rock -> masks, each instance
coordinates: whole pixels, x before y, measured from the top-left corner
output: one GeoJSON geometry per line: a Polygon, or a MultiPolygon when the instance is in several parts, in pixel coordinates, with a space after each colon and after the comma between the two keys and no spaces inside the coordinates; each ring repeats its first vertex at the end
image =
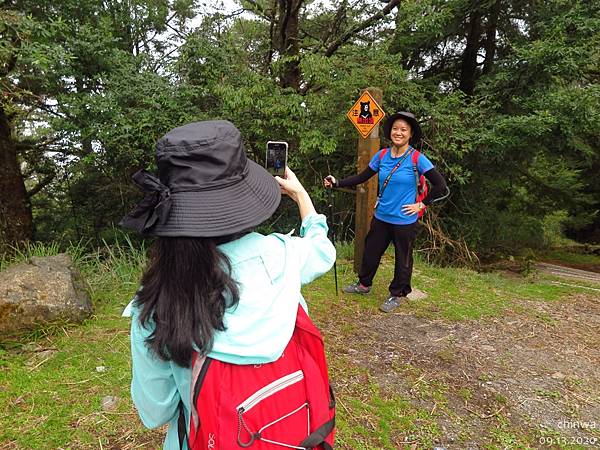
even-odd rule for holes
{"type": "Polygon", "coordinates": [[[95,368],[96,372],[101,373],[102,373],[106,372],[107,368],[104,366],[98,366],[95,368]]]}
{"type": "Polygon", "coordinates": [[[80,322],[91,315],[92,311],[91,301],[85,289],[85,283],[80,275],[73,266],[70,257],[64,254],[51,257],[32,257],[30,262],[18,264],[10,267],[4,271],[0,272],[0,337],[15,334],[16,332],[35,329],[47,324],[61,322],[80,322]]]}
{"type": "Polygon", "coordinates": [[[407,295],[407,298],[411,300],[417,300],[424,299],[428,297],[428,294],[420,290],[416,289],[415,288],[412,292],[407,295]]]}
{"type": "Polygon", "coordinates": [[[115,410],[118,405],[118,403],[119,399],[117,397],[113,396],[106,396],[102,398],[101,402],[101,406],[103,411],[111,411],[115,410]]]}
{"type": "Polygon", "coordinates": [[[560,372],[556,372],[551,375],[551,378],[559,380],[563,380],[565,377],[566,376],[562,373],[560,372]]]}

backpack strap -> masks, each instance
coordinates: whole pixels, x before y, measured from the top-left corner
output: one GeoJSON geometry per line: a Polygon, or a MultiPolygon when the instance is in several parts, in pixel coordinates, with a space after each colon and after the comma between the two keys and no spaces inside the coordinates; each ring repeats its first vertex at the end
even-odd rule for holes
{"type": "Polygon", "coordinates": [[[184,446],[184,443],[188,443],[188,449],[189,445],[187,435],[184,410],[183,402],[180,400],[178,408],[179,409],[178,424],[178,428],[179,450],[183,450],[184,446]]]}
{"type": "MultiPolygon", "coordinates": [[[[190,414],[193,424],[197,429],[199,426],[199,418],[195,405],[212,359],[212,358],[201,356],[195,353],[192,359],[192,376],[190,394],[191,394],[190,403],[190,414]]],[[[179,406],[178,431],[180,450],[182,450],[185,442],[189,446],[187,430],[184,411],[183,402],[180,400],[179,406]]]]}
{"type": "MultiPolygon", "coordinates": [[[[308,315],[302,306],[299,305],[296,321],[296,327],[295,332],[305,348],[316,358],[318,354],[322,356],[316,361],[320,368],[321,376],[327,382],[329,390],[329,406],[330,410],[334,409],[336,404],[335,396],[331,385],[328,378],[327,365],[324,355],[323,348],[323,339],[321,334],[308,315]]],[[[299,444],[300,448],[313,449],[321,446],[325,450],[333,450],[333,448],[326,440],[335,428],[335,414],[331,418],[316,429],[299,444]]]]}
{"type": "Polygon", "coordinates": [[[417,164],[420,153],[419,151],[415,149],[412,154],[412,163],[414,175],[415,177],[416,193],[415,202],[418,197],[419,193],[419,188],[420,176],[419,176],[417,164]]]}
{"type": "Polygon", "coordinates": [[[331,434],[335,427],[335,416],[334,416],[318,428],[299,444],[299,447],[308,449],[312,449],[317,447],[322,444],[324,445],[326,444],[325,439],[331,434]]]}
{"type": "MultiPolygon", "coordinates": [[[[385,155],[387,153],[388,149],[386,146],[379,151],[378,161],[381,162],[381,161],[385,155]]],[[[377,197],[379,197],[379,183],[377,183],[377,197]]]]}
{"type": "Polygon", "coordinates": [[[202,357],[198,355],[192,374],[191,395],[191,417],[196,428],[200,427],[198,414],[196,408],[196,403],[207,372],[213,359],[209,357],[202,357]]]}
{"type": "Polygon", "coordinates": [[[418,159],[421,154],[419,151],[415,149],[412,154],[411,160],[412,159],[413,170],[415,174],[416,175],[418,179],[418,168],[417,163],[418,165],[418,159]]]}
{"type": "Polygon", "coordinates": [[[387,152],[389,148],[385,147],[380,150],[378,160],[381,161],[387,152]]]}
{"type": "Polygon", "coordinates": [[[412,162],[414,167],[418,166],[417,165],[418,159],[421,154],[418,150],[414,149],[412,156],[412,162]]]}

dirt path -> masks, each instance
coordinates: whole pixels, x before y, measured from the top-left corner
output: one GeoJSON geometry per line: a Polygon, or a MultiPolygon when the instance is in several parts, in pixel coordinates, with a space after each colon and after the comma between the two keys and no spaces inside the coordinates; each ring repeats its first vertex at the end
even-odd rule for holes
{"type": "Polygon", "coordinates": [[[600,283],[600,273],[577,269],[560,265],[547,263],[537,263],[536,268],[542,272],[552,275],[584,281],[600,283]]]}
{"type": "MultiPolygon", "coordinates": [[[[418,318],[408,313],[357,317],[363,324],[353,337],[353,344],[341,349],[355,364],[369,368],[369,375],[385,390],[401,394],[419,406],[435,412],[442,434],[439,444],[448,449],[483,449],[490,441],[489,435],[501,423],[506,423],[506,429],[512,432],[517,430],[538,440],[545,435],[559,435],[576,443],[600,438],[600,295],[592,294],[578,294],[559,302],[522,302],[523,313],[510,313],[499,319],[454,323],[418,318]],[[447,385],[446,402],[427,394],[437,384],[447,385]]],[[[551,448],[540,444],[534,448],[551,448]]]]}

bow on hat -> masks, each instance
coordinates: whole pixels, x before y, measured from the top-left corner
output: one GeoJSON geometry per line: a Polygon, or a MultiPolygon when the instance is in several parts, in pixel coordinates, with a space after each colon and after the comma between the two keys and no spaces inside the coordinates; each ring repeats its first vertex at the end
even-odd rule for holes
{"type": "Polygon", "coordinates": [[[150,229],[157,223],[164,223],[169,216],[172,202],[170,189],[165,185],[155,176],[145,170],[140,170],[133,175],[132,179],[139,188],[146,193],[145,197],[130,214],[123,219],[120,224],[125,227],[133,229],[143,234],[150,229]]]}

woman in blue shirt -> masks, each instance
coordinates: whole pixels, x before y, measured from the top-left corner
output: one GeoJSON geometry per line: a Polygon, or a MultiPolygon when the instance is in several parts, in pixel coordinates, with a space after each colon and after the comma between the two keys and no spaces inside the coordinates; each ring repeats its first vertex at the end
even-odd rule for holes
{"type": "Polygon", "coordinates": [[[393,143],[389,150],[382,149],[371,160],[368,167],[360,174],[339,180],[329,174],[324,180],[325,188],[353,186],[365,182],[377,173],[379,174],[379,198],[369,231],[365,240],[365,249],[357,282],[344,288],[345,293],[369,294],[370,290],[382,256],[389,244],[393,242],[395,249],[395,260],[394,277],[389,286],[390,295],[379,308],[385,312],[394,311],[411,291],[411,281],[413,261],[412,253],[417,229],[418,213],[434,200],[442,195],[446,188],[446,182],[427,157],[420,153],[416,164],[419,175],[423,174],[432,186],[429,194],[420,202],[416,202],[417,190],[412,159],[413,147],[421,138],[421,129],[413,114],[408,112],[399,112],[390,116],[384,124],[384,136],[393,143]]]}
{"type": "Polygon", "coordinates": [[[328,271],[335,261],[335,249],[327,237],[326,217],[317,213],[308,194],[291,170],[286,169],[286,178],[273,177],[262,167],[247,159],[239,131],[228,121],[207,121],[185,125],[171,131],[157,142],[158,178],[144,171],[134,174],[134,180],[148,195],[121,224],[148,236],[156,236],[138,293],[123,313],[131,318],[132,381],[131,395],[143,423],[151,429],[169,423],[164,449],[179,449],[177,422],[181,402],[187,424],[190,413],[191,356],[195,351],[221,361],[239,364],[259,364],[274,361],[280,357],[293,333],[298,305],[306,306],[300,291],[301,286],[328,271]],[[271,216],[278,206],[282,191],[297,203],[302,221],[300,237],[278,234],[263,235],[250,230],[271,216]]]}

